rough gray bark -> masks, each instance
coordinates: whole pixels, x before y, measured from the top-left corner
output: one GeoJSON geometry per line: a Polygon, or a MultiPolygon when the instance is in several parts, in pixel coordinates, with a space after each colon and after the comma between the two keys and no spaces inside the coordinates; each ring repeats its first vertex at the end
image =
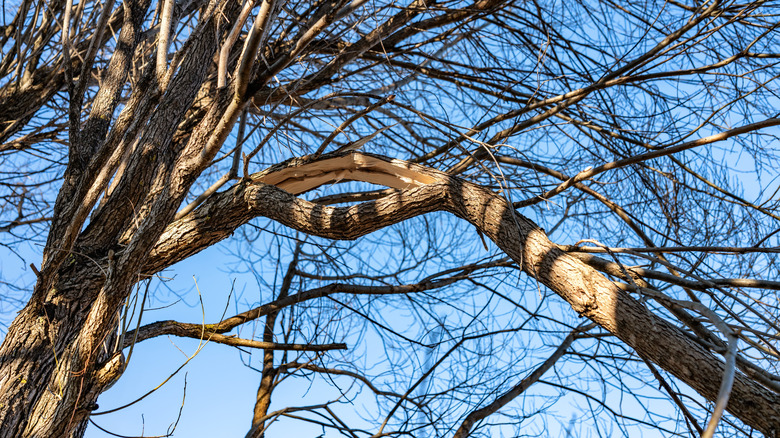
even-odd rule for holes
{"type": "MultiPolygon", "coordinates": [[[[270,185],[248,186],[243,197],[257,213],[307,233],[335,239],[353,239],[398,221],[432,211],[447,211],[470,222],[502,249],[529,274],[554,291],[571,305],[573,310],[611,332],[646,358],[683,381],[709,400],[716,400],[725,367],[723,361],[692,340],[679,329],[649,311],[623,289],[577,258],[567,254],[548,239],[543,230],[515,211],[505,199],[489,190],[433,170],[395,161],[399,173],[409,169],[421,175],[418,179],[432,182],[398,192],[383,199],[344,208],[323,207],[298,199],[270,185]]],[[[770,437],[780,434],[780,396],[738,373],[728,407],[730,412],[770,437]]],[[[392,169],[366,166],[367,173],[392,174],[392,169]]],[[[339,172],[335,171],[331,176],[335,181],[339,172]]]]}
{"type": "MultiPolygon", "coordinates": [[[[227,236],[234,228],[256,215],[264,216],[306,233],[333,239],[354,239],[392,224],[433,211],[447,211],[471,223],[522,266],[524,271],[554,291],[571,305],[573,310],[603,327],[631,346],[642,356],[679,378],[709,400],[716,400],[725,367],[723,361],[687,336],[679,329],[649,311],[621,287],[609,280],[596,270],[549,241],[543,230],[515,211],[505,199],[491,191],[447,174],[410,163],[357,153],[333,157],[327,156],[318,161],[295,160],[258,175],[221,195],[169,227],[165,234],[167,244],[158,245],[152,253],[152,267],[181,251],[198,251],[227,236]],[[379,200],[342,208],[326,207],[303,200],[263,181],[271,181],[283,187],[293,187],[295,192],[303,192],[345,177],[374,182],[379,181],[399,188],[397,192],[379,200]]],[[[780,428],[780,397],[739,373],[729,403],[728,411],[769,436],[776,436],[780,428]]]]}
{"type": "MultiPolygon", "coordinates": [[[[624,15],[625,23],[638,22],[644,34],[584,56],[563,36],[580,30],[541,10],[502,0],[478,0],[465,6],[433,1],[389,2],[359,17],[366,2],[338,0],[286,5],[283,13],[276,2],[263,2],[252,31],[240,46],[241,26],[233,27],[243,5],[239,1],[166,1],[165,14],[166,37],[156,44],[151,0],[106,1],[83,17],[85,1],[64,12],[66,2],[24,2],[11,23],[0,28],[0,155],[45,144],[65,151],[55,170],[58,185],[37,201],[49,231],[32,298],[12,323],[0,349],[0,437],[81,436],[100,395],[123,371],[122,347],[115,338],[118,312],[134,284],[218,242],[255,217],[265,216],[302,232],[331,239],[352,239],[434,210],[448,212],[474,225],[529,275],[558,294],[581,316],[588,318],[711,401],[716,399],[725,367],[717,354],[727,346],[695,317],[670,304],[669,311],[699,339],[652,312],[630,294],[639,288],[613,282],[598,271],[650,288],[649,280],[708,292],[715,285],[780,289],[778,282],[737,279],[694,280],[643,268],[626,270],[622,265],[583,255],[575,256],[549,240],[543,229],[513,209],[577,189],[606,206],[650,248],[662,233],[646,225],[588,178],[665,157],[728,138],[738,140],[780,123],[761,103],[776,98],[769,83],[777,77],[773,39],[778,24],[760,6],[714,1],[695,8],[670,2],[676,18],[624,15]],[[606,152],[594,153],[595,168],[570,177],[558,170],[577,166],[582,155],[535,162],[491,155],[509,138],[555,121],[558,117],[606,152]],[[177,212],[205,170],[213,167],[240,114],[254,113],[278,123],[244,160],[246,177],[222,193],[206,192],[190,210],[177,212]],[[489,160],[544,172],[560,180],[549,191],[514,205],[490,189],[455,176],[489,160]],[[380,108],[411,136],[396,145],[396,155],[452,165],[450,173],[372,154],[318,154],[335,145],[352,123],[365,118],[375,133],[339,148],[390,135],[396,125],[372,126],[380,108]],[[364,196],[380,199],[338,209],[298,199],[295,195],[341,180],[367,181],[394,189],[364,196]],[[247,176],[252,160],[278,129],[298,130],[303,147],[286,156],[316,152],[247,176]],[[475,101],[480,114],[473,126],[462,129],[435,111],[424,112],[409,103],[440,93],[475,101]],[[647,135],[633,125],[637,110],[616,105],[633,87],[652,90],[644,97],[688,109],[686,122],[664,120],[666,105],[646,106],[647,135]],[[689,109],[687,96],[676,100],[653,87],[709,73],[717,77],[700,89],[717,96],[689,109]],[[334,130],[295,124],[305,108],[333,108],[334,130]],[[71,18],[84,35],[71,35],[64,51],[55,41],[62,16],[71,18]],[[753,113],[740,129],[723,130],[719,114],[753,113]],[[485,64],[465,66],[457,54],[478,47],[485,64]],[[411,84],[420,88],[399,100],[383,94],[411,84]],[[519,53],[539,61],[503,65],[519,53]],[[398,81],[383,84],[385,69],[400,73],[398,81]],[[699,130],[713,129],[720,134],[696,140],[699,130]],[[664,130],[680,132],[657,144],[664,130]],[[181,16],[188,16],[188,28],[176,27],[181,16]],[[722,77],[734,78],[733,88],[725,87],[722,77]],[[496,53],[500,47],[513,55],[505,58],[496,53]],[[289,106],[288,117],[274,105],[289,106]],[[726,107],[742,100],[746,108],[726,107]],[[319,147],[305,142],[324,138],[319,147]]],[[[343,344],[311,345],[273,343],[276,313],[294,301],[286,292],[275,301],[208,329],[208,335],[220,342],[266,349],[265,364],[251,434],[261,430],[268,413],[275,374],[272,351],[343,348],[343,344]],[[227,331],[261,315],[267,318],[263,342],[224,337],[227,331]]],[[[773,438],[780,434],[778,379],[743,357],[736,357],[737,373],[728,408],[738,418],[773,438]]],[[[678,160],[680,172],[707,183],[710,199],[727,198],[777,221],[774,207],[756,206],[707,180],[678,160]]],[[[162,323],[141,328],[139,339],[166,334],[195,337],[207,331],[186,324],[162,323]]],[[[433,283],[371,289],[370,294],[413,292],[449,285],[448,280],[433,283]]],[[[306,292],[294,299],[313,299],[341,291],[365,293],[358,285],[336,285],[306,292]]],[[[668,177],[670,198],[657,201],[671,219],[681,178],[668,177]]],[[[233,169],[221,181],[234,181],[242,148],[236,145],[233,169]]],[[[767,322],[755,339],[769,339],[777,323],[767,322]]],[[[21,220],[25,195],[24,190],[17,204],[21,220]]],[[[4,233],[20,224],[15,221],[0,228],[4,233]]]]}
{"type": "MultiPolygon", "coordinates": [[[[0,436],[68,436],[83,432],[89,413],[97,407],[96,398],[121,372],[121,367],[107,366],[114,372],[106,372],[106,365],[122,358],[112,347],[117,312],[138,276],[144,258],[176,211],[197,174],[194,169],[202,165],[200,137],[212,135],[220,119],[216,117],[191,136],[188,149],[171,145],[173,134],[192,102],[204,79],[209,60],[217,45],[216,36],[225,23],[220,23],[212,8],[194,32],[197,40],[182,61],[184,74],[178,75],[169,85],[157,107],[168,116],[155,118],[140,141],[142,153],[134,156],[116,189],[121,201],[101,206],[114,211],[108,216],[97,214],[86,231],[78,232],[104,186],[96,184],[100,172],[111,174],[103,165],[108,152],[101,153],[101,148],[107,148],[108,113],[116,103],[116,93],[124,82],[128,60],[123,45],[132,53],[139,30],[131,25],[142,19],[149,2],[138,4],[130,2],[125,6],[126,18],[115,57],[125,59],[112,65],[107,75],[116,87],[106,86],[108,108],[101,108],[87,121],[85,135],[76,135],[63,185],[54,208],[55,214],[40,275],[31,299],[11,326],[0,351],[0,436]],[[160,166],[148,166],[151,158],[159,160],[160,166]],[[132,222],[127,232],[123,217],[132,222]],[[139,205],[144,206],[140,212],[132,208],[139,205]]],[[[237,13],[238,5],[222,10],[228,17],[237,13]]],[[[213,112],[221,114],[220,103],[217,99],[213,112]]]]}

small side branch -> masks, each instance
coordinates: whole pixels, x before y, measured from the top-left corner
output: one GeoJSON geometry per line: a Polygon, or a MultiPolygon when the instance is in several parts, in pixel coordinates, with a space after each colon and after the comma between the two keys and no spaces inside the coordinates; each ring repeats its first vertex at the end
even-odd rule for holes
{"type": "Polygon", "coordinates": [[[313,155],[315,159],[321,155],[327,147],[339,133],[343,133],[345,129],[358,119],[366,115],[375,109],[395,99],[395,95],[389,95],[355,114],[344,122],[325,139],[313,155]]]}
{"type": "MultiPolygon", "coordinates": [[[[288,307],[305,301],[324,297],[337,293],[346,293],[360,295],[377,295],[398,294],[418,292],[436,289],[452,284],[466,277],[469,273],[465,272],[463,274],[450,277],[444,279],[414,284],[394,286],[366,286],[335,283],[323,287],[312,289],[281,298],[224,320],[217,324],[210,324],[206,325],[180,322],[171,320],[152,323],[127,333],[123,348],[129,346],[134,338],[137,343],[150,338],[167,335],[196,338],[200,339],[222,334],[230,331],[240,325],[288,307]]],[[[261,345],[256,348],[266,348],[261,345]]]]}
{"type": "Polygon", "coordinates": [[[218,66],[217,85],[219,89],[225,86],[227,82],[227,69],[229,57],[233,46],[237,40],[240,33],[251,11],[253,3],[252,1],[245,1],[243,8],[238,18],[220,51],[218,66]]]}
{"type": "Polygon", "coordinates": [[[549,199],[576,184],[610,170],[616,169],[650,160],[656,158],[673,154],[701,146],[725,140],[735,136],[760,130],[769,127],[780,125],[780,119],[772,118],[755,123],[739,127],[710,136],[687,142],[678,145],[660,149],[608,163],[597,167],[584,170],[545,193],[521,202],[515,203],[514,207],[519,208],[535,204],[541,201],[549,199]]]}
{"type": "MultiPolygon", "coordinates": [[[[347,349],[347,345],[343,343],[319,344],[287,344],[252,340],[216,333],[208,326],[182,323],[174,321],[166,321],[160,324],[154,324],[143,327],[143,339],[140,335],[137,341],[164,335],[170,335],[208,341],[233,346],[272,350],[293,351],[314,351],[343,350],[347,349]]],[[[127,347],[132,340],[133,336],[127,336],[123,347],[127,347]]]]}
{"type": "Polygon", "coordinates": [[[235,88],[235,98],[244,101],[248,85],[250,80],[255,58],[269,19],[273,8],[270,0],[263,0],[261,4],[260,9],[256,17],[252,28],[246,40],[238,67],[236,71],[235,88]]]}
{"type": "Polygon", "coordinates": [[[550,357],[529,375],[511,389],[486,406],[470,413],[463,421],[458,429],[452,438],[464,438],[468,437],[474,424],[480,421],[496,412],[521,394],[540,379],[566,352],[576,338],[577,334],[595,327],[595,324],[591,323],[587,325],[573,330],[563,341],[550,357]]]}

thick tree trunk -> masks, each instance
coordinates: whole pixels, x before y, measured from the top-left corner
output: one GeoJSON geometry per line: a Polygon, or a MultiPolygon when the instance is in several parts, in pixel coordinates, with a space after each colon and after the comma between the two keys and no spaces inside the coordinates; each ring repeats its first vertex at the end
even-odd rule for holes
{"type": "MultiPolygon", "coordinates": [[[[95,274],[95,268],[73,269],[75,265],[64,270],[70,275],[65,281],[56,281],[47,294],[37,289],[31,300],[13,322],[0,349],[0,437],[29,437],[80,436],[79,430],[83,431],[88,414],[96,408],[97,397],[105,387],[118,377],[121,367],[102,366],[111,352],[101,348],[109,331],[95,325],[95,317],[101,310],[93,305],[99,278],[95,274]]],[[[113,316],[106,320],[110,324],[113,316]]]]}
{"type": "MultiPolygon", "coordinates": [[[[358,153],[325,156],[315,162],[297,159],[278,165],[210,198],[200,208],[169,225],[149,252],[141,271],[153,273],[187,257],[230,235],[237,227],[256,216],[264,216],[309,234],[335,239],[352,239],[421,214],[434,211],[447,211],[470,222],[491,239],[529,274],[567,301],[575,311],[614,334],[648,360],[654,362],[710,400],[716,400],[725,368],[723,361],[667,321],[654,314],[616,284],[551,242],[542,229],[515,211],[505,199],[487,189],[437,171],[409,163],[358,153]],[[286,190],[299,194],[317,186],[344,179],[362,180],[400,189],[394,194],[378,200],[341,208],[325,207],[297,198],[286,190]]],[[[0,438],[24,436],[66,436],[82,427],[100,392],[119,374],[112,370],[121,370],[121,355],[114,355],[108,365],[102,365],[110,351],[100,352],[126,290],[111,280],[110,270],[105,284],[99,268],[74,259],[74,265],[62,267],[56,285],[44,296],[39,290],[13,324],[0,352],[0,438]]],[[[738,372],[727,407],[736,417],[770,437],[780,437],[780,396],[738,372]]]]}
{"type": "MultiPolygon", "coordinates": [[[[109,143],[110,115],[116,107],[118,94],[123,86],[149,0],[124,3],[125,19],[104,84],[95,100],[89,117],[75,143],[71,145],[71,157],[57,201],[39,278],[31,300],[12,324],[0,350],[0,437],[56,437],[79,436],[83,431],[90,412],[96,408],[97,396],[123,372],[121,351],[111,341],[116,331],[116,316],[161,233],[171,221],[194,180],[217,152],[218,147],[205,156],[200,152],[213,137],[229,133],[232,125],[221,122],[230,100],[226,91],[211,101],[208,114],[188,136],[174,140],[176,130],[200,90],[218,44],[217,38],[240,9],[240,2],[235,2],[215,13],[216,3],[203,12],[203,19],[193,31],[194,43],[181,61],[178,72],[159,99],[152,96],[140,107],[156,108],[157,115],[131,136],[139,141],[138,149],[117,181],[114,190],[92,217],[87,228],[81,230],[109,179],[100,180],[99,175],[113,175],[114,165],[104,164],[112,152],[129,146],[109,143]]],[[[133,119],[133,104],[119,116],[133,119]]],[[[157,271],[181,259],[173,257],[157,271]]],[[[118,137],[128,132],[119,129],[118,137]]]]}

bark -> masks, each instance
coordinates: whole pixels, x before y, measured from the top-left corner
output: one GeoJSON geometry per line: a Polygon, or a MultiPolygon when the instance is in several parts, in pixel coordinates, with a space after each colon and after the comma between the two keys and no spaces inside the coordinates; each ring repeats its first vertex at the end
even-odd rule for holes
{"type": "MultiPolygon", "coordinates": [[[[514,210],[505,199],[489,190],[444,173],[410,163],[359,153],[328,157],[316,161],[296,160],[274,167],[212,200],[171,226],[166,232],[165,239],[152,253],[150,264],[155,266],[180,250],[195,251],[225,237],[229,231],[254,216],[265,216],[302,232],[332,239],[354,239],[392,224],[432,211],[447,211],[470,222],[492,240],[529,274],[567,301],[578,314],[595,322],[636,350],[638,354],[677,377],[710,401],[716,400],[725,366],[723,361],[685,334],[682,330],[651,312],[618,285],[550,241],[542,229],[514,210]],[[348,207],[332,208],[305,201],[284,190],[301,193],[330,182],[349,179],[360,180],[387,185],[398,189],[395,193],[379,200],[348,207]]],[[[780,436],[780,396],[740,373],[736,377],[728,407],[729,411],[741,420],[771,437],[780,436]]]]}
{"type": "MultiPolygon", "coordinates": [[[[85,343],[101,346],[108,332],[89,333],[90,304],[96,299],[97,293],[95,288],[98,283],[94,265],[85,269],[64,269],[48,292],[45,302],[33,301],[26,306],[12,324],[0,350],[0,437],[17,437],[78,436],[90,411],[96,408],[97,395],[117,378],[119,370],[112,365],[104,368],[103,364],[108,358],[105,352],[97,349],[90,351],[89,359],[96,364],[88,369],[77,358],[76,350],[85,343]],[[57,372],[57,368],[72,370],[67,372],[57,372]]],[[[70,259],[75,268],[83,260],[70,259]]],[[[121,355],[114,360],[121,360],[121,355]]]]}
{"type": "MultiPolygon", "coordinates": [[[[355,153],[293,159],[246,178],[227,191],[209,195],[192,211],[176,213],[197,178],[213,161],[251,98],[263,114],[277,102],[292,106],[315,103],[305,96],[324,96],[338,84],[379,63],[503,101],[514,108],[490,118],[419,158],[421,163],[453,150],[468,137],[502,125],[487,143],[495,144],[555,115],[566,119],[564,112],[602,90],[657,79],[693,75],[723,67],[742,57],[775,56],[749,50],[753,42],[729,58],[696,69],[661,71],[654,68],[688,51],[688,43],[710,34],[704,24],[719,19],[735,20],[715,1],[701,9],[657,40],[648,34],[646,49],[605,65],[595,82],[583,77],[561,85],[565,93],[504,81],[526,68],[519,64],[487,75],[491,64],[475,65],[472,73],[463,73],[459,62],[433,55],[421,64],[411,61],[431,45],[452,37],[455,25],[493,14],[510,3],[505,0],[474,0],[470,6],[450,10],[434,0],[410,0],[408,6],[384,6],[375,26],[357,20],[355,38],[343,39],[342,19],[364,3],[335,0],[316,3],[298,18],[305,23],[294,38],[288,28],[275,42],[262,39],[274,18],[274,1],[265,1],[242,61],[230,56],[232,43],[219,47],[238,17],[242,2],[179,2],[190,12],[180,11],[166,0],[163,36],[183,13],[198,22],[177,37],[177,50],[168,68],[168,37],[160,37],[157,76],[151,64],[140,77],[130,72],[150,60],[142,42],[155,37],[149,0],[126,0],[114,11],[109,0],[99,21],[84,20],[82,38],[69,38],[61,60],[53,41],[64,2],[47,4],[41,25],[23,29],[32,1],[24,1],[11,27],[4,26],[0,40],[28,49],[0,61],[6,80],[0,88],[0,150],[16,147],[28,125],[61,91],[69,91],[69,117],[53,116],[52,126],[70,126],[67,161],[32,299],[16,318],[0,348],[0,438],[23,436],[81,436],[99,395],[123,373],[122,347],[115,339],[116,315],[135,283],[231,235],[241,224],[261,215],[306,233],[333,239],[351,239],[430,211],[448,212],[471,223],[510,256],[524,271],[557,293],[577,311],[632,346],[642,358],[659,365],[708,399],[715,401],[726,366],[714,352],[726,344],[685,311],[670,307],[670,312],[695,333],[691,335],[653,313],[628,294],[629,286],[612,283],[597,268],[619,279],[626,270],[614,263],[571,256],[501,196],[451,175],[402,161],[355,153]],[[334,208],[297,199],[295,195],[340,180],[360,180],[392,187],[386,196],[350,207],[334,208]],[[239,62],[233,88],[227,86],[225,67],[217,80],[208,76],[221,52],[220,66],[239,62]],[[329,55],[287,75],[286,67],[318,51],[329,55]],[[130,90],[130,98],[115,119],[121,96],[130,90]],[[7,76],[15,56],[18,60],[16,76],[7,76]],[[425,64],[436,59],[443,61],[440,68],[425,64]],[[92,64],[101,65],[99,82],[92,64]],[[50,65],[38,66],[45,53],[50,65]],[[284,72],[274,85],[268,81],[284,72]]],[[[273,349],[341,348],[341,343],[316,347],[272,342],[277,311],[295,300],[284,292],[278,299],[209,329],[176,323],[145,326],[140,338],[165,333],[196,337],[206,334],[214,341],[267,349],[252,428],[262,434],[278,369],[274,367],[273,349]],[[263,342],[232,338],[222,335],[248,318],[267,317],[263,342]]],[[[780,389],[758,366],[738,357],[739,369],[728,409],[743,421],[771,437],[780,434],[780,389]]],[[[710,137],[659,149],[579,173],[542,197],[549,198],[599,173],[780,124],[776,118],[710,137]]],[[[708,290],[712,285],[642,269],[633,269],[637,284],[648,277],[686,288],[708,290]]],[[[652,247],[652,243],[617,204],[586,190],[618,214],[652,247]]],[[[780,289],[780,283],[725,279],[716,284],[780,289]]],[[[513,33],[515,12],[485,21],[513,33]]],[[[340,291],[340,285],[300,293],[297,298],[313,299],[340,291]]],[[[384,90],[382,86],[353,101],[353,108],[370,107],[368,95],[384,90]]],[[[530,33],[515,43],[540,54],[530,33]]],[[[465,157],[455,170],[460,172],[479,158],[479,153],[465,157]]],[[[529,28],[548,26],[540,13],[528,22],[529,28]]],[[[74,21],[81,23],[86,3],[78,2],[74,21]]],[[[320,147],[317,156],[340,131],[339,127],[320,147]]],[[[265,140],[245,158],[245,166],[264,144],[265,140]]],[[[551,72],[538,62],[540,78],[551,72]]],[[[387,287],[387,294],[406,290],[401,287],[387,287]]],[[[267,135],[289,125],[286,119],[267,135]]],[[[399,109],[413,110],[396,101],[399,109]]],[[[354,286],[347,293],[362,293],[354,286]]]]}
{"type": "MultiPolygon", "coordinates": [[[[81,436],[90,412],[97,408],[96,398],[123,372],[121,351],[114,342],[118,311],[135,282],[140,281],[140,268],[165,227],[172,220],[179,205],[203,167],[200,152],[203,137],[212,133],[224,108],[221,100],[215,100],[210,112],[187,142],[177,144],[170,139],[203,82],[211,58],[217,47],[217,38],[226,24],[207,11],[197,30],[203,35],[183,58],[179,72],[160,101],[158,112],[167,116],[155,118],[141,137],[141,147],[146,153],[134,155],[124,175],[129,184],[121,184],[104,208],[111,213],[104,222],[99,215],[87,229],[79,233],[86,215],[74,217],[64,215],[52,229],[44,256],[43,268],[31,300],[12,324],[0,350],[0,437],[51,437],[81,436]],[[122,208],[112,205],[111,199],[117,199],[122,208]],[[137,202],[127,209],[128,200],[137,202]]],[[[69,167],[54,212],[71,211],[85,203],[87,213],[91,206],[78,188],[89,186],[96,176],[91,172],[84,173],[84,164],[74,158],[69,167]]],[[[88,124],[90,150],[98,150],[108,133],[102,123],[88,124]]],[[[237,13],[240,5],[235,4],[221,11],[229,18],[237,13]]],[[[137,32],[126,25],[129,40],[137,40],[137,32]]],[[[106,96],[105,107],[115,104],[115,95],[106,96]]],[[[106,109],[95,106],[98,115],[106,109]]],[[[143,12],[133,10],[132,18],[143,12]]]]}
{"type": "MultiPolygon", "coordinates": [[[[619,286],[548,239],[543,230],[515,211],[505,199],[489,190],[441,172],[402,161],[353,152],[347,154],[323,156],[320,160],[294,159],[266,170],[207,200],[199,208],[168,226],[147,254],[141,267],[144,273],[154,273],[229,236],[239,226],[256,216],[264,216],[308,234],[334,239],[353,239],[412,217],[434,211],[447,211],[471,223],[507,253],[523,270],[566,300],[578,314],[595,322],[625,342],[641,355],[680,379],[709,400],[716,400],[725,363],[676,327],[648,310],[619,286]],[[319,186],[341,180],[361,180],[396,188],[395,192],[383,198],[348,207],[335,208],[311,203],[294,196],[319,186]]],[[[110,259],[103,258],[87,263],[73,257],[71,264],[62,268],[46,305],[30,302],[12,326],[0,353],[0,395],[4,408],[0,412],[0,437],[25,436],[67,436],[70,431],[81,429],[100,392],[119,375],[111,372],[122,356],[97,357],[102,340],[93,324],[104,327],[117,302],[104,292],[112,288],[95,289],[102,281],[101,271],[110,270],[110,259]],[[56,359],[80,358],[65,369],[84,371],[73,378],[49,380],[56,359]],[[81,327],[80,336],[50,338],[51,334],[71,330],[81,327]],[[37,397],[47,400],[32,412],[24,397],[37,397]],[[67,343],[75,338],[82,354],[68,356],[74,347],[67,343]],[[86,367],[84,361],[97,359],[98,365],[86,367]],[[46,428],[35,428],[45,422],[46,428]],[[88,286],[86,291],[76,285],[88,286]]],[[[737,374],[728,407],[731,413],[768,436],[776,437],[780,428],[780,396],[741,374],[737,374]]]]}

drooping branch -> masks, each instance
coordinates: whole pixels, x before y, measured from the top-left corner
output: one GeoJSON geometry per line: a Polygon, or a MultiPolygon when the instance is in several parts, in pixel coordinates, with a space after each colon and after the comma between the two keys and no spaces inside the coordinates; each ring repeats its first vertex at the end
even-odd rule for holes
{"type": "MultiPolygon", "coordinates": [[[[359,373],[338,368],[329,368],[310,363],[289,362],[281,365],[277,368],[280,372],[291,373],[298,370],[304,370],[329,375],[336,375],[347,376],[362,383],[370,389],[375,395],[396,399],[404,398],[405,397],[401,394],[381,390],[365,376],[359,373]]],[[[422,405],[413,399],[405,398],[406,401],[415,405],[419,408],[422,408],[422,405]]]]}
{"type": "MultiPolygon", "coordinates": [[[[621,288],[593,268],[567,253],[549,240],[543,230],[513,209],[507,200],[487,189],[441,172],[407,162],[354,152],[346,154],[326,156],[317,161],[291,160],[254,176],[251,182],[245,181],[170,226],[152,253],[150,265],[156,269],[163,260],[172,261],[179,247],[175,242],[185,236],[190,248],[201,248],[225,237],[237,226],[255,216],[263,216],[305,233],[332,239],[354,239],[382,228],[428,212],[447,211],[471,223],[492,240],[528,273],[568,302],[577,313],[592,320],[636,350],[641,356],[655,363],[692,387],[708,400],[716,400],[725,367],[723,362],[676,327],[650,311],[621,288]],[[396,188],[397,192],[378,200],[340,208],[326,207],[297,198],[293,193],[301,193],[328,183],[343,180],[360,180],[396,188]]],[[[780,429],[780,397],[741,374],[737,374],[728,409],[743,421],[770,436],[775,436],[780,429]]]]}

